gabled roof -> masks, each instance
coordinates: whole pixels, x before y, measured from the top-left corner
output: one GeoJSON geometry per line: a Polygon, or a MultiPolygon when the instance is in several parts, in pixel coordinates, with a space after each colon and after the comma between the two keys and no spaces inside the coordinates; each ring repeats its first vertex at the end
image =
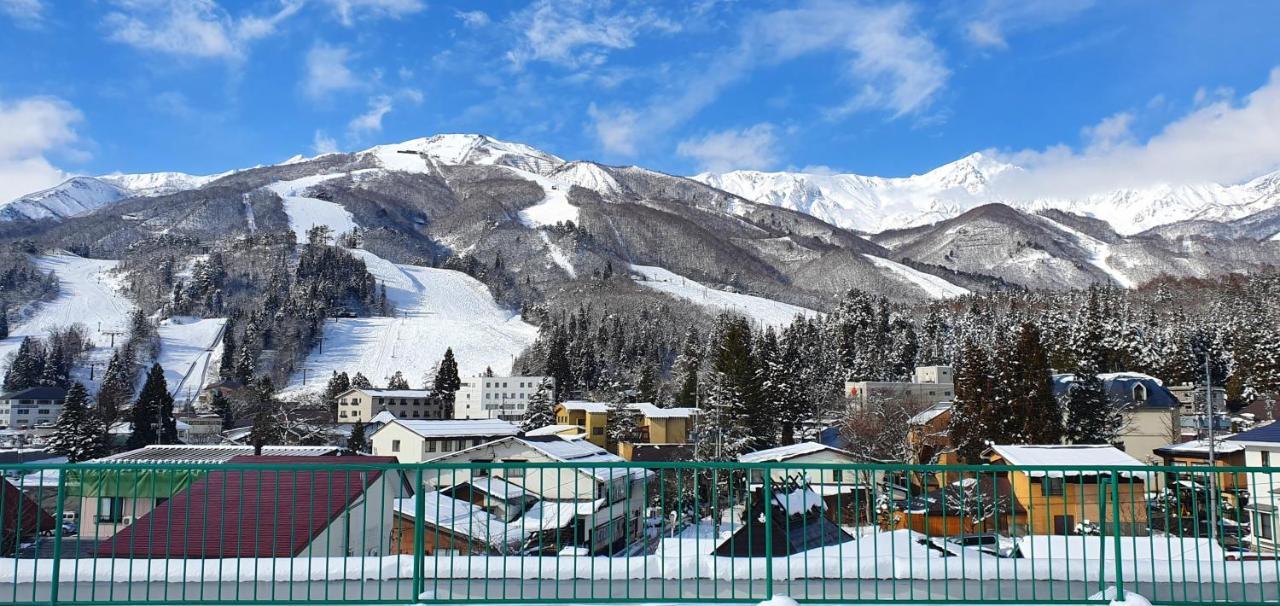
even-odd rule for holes
{"type": "Polygon", "coordinates": [[[63,400],[67,391],[59,387],[49,386],[36,386],[0,395],[0,399],[22,399],[45,400],[63,400]]]}
{"type": "Polygon", "coordinates": [[[939,402],[916,414],[908,420],[908,424],[913,425],[925,425],[942,415],[950,411],[953,406],[953,402],[939,402]]]}
{"type": "Polygon", "coordinates": [[[570,400],[559,404],[567,410],[574,411],[581,411],[591,413],[607,413],[610,407],[609,403],[582,401],[578,400],[570,400]]]}
{"type": "Polygon", "coordinates": [[[396,463],[395,457],[263,457],[241,456],[230,461],[239,464],[295,464],[298,469],[221,469],[212,471],[98,546],[97,552],[100,556],[157,558],[295,557],[383,475],[380,469],[334,470],[327,465],[396,463]],[[309,464],[326,463],[324,468],[308,469],[309,464]]]}
{"type": "Polygon", "coordinates": [[[542,436],[506,437],[431,459],[432,462],[444,462],[450,459],[464,459],[481,449],[493,447],[506,443],[514,443],[539,453],[555,462],[560,462],[587,465],[598,463],[606,466],[596,467],[583,467],[576,470],[604,481],[625,475],[640,477],[651,475],[648,471],[638,468],[612,467],[607,465],[613,463],[626,463],[625,460],[585,440],[571,439],[556,435],[542,436]]]}
{"type": "MultiPolygon", "coordinates": [[[[1209,440],[1194,440],[1186,442],[1171,444],[1154,450],[1154,454],[1166,456],[1176,456],[1207,457],[1209,450],[1209,440]]],[[[1214,440],[1214,452],[1218,454],[1230,454],[1242,451],[1246,448],[1241,444],[1233,442],[1230,436],[1214,440]]]]}
{"type": "Polygon", "coordinates": [[[370,388],[353,388],[344,393],[358,391],[380,397],[405,398],[421,398],[428,397],[432,392],[429,390],[398,390],[370,388]]]}
{"type": "MultiPolygon", "coordinates": [[[[1133,372],[1116,372],[1098,374],[1111,403],[1120,406],[1137,406],[1145,408],[1170,408],[1179,407],[1180,403],[1170,390],[1159,379],[1145,374],[1133,372]],[[1134,394],[1135,388],[1141,384],[1147,400],[1140,402],[1135,400],[1134,394]]],[[[1063,396],[1075,381],[1075,374],[1056,374],[1052,376],[1052,385],[1055,396],[1063,396]]]]}
{"type": "Polygon", "coordinates": [[[855,455],[846,451],[816,442],[803,442],[800,443],[772,448],[743,454],[738,457],[739,462],[746,463],[780,462],[801,456],[824,451],[829,451],[841,454],[856,459],[855,455]]]}
{"type": "Polygon", "coordinates": [[[575,435],[581,434],[585,435],[585,429],[576,425],[565,425],[555,424],[529,430],[523,434],[527,437],[533,437],[555,435],[559,435],[567,433],[571,433],[575,435]]]}
{"type": "Polygon", "coordinates": [[[689,418],[701,413],[700,409],[682,407],[662,408],[646,402],[644,403],[638,403],[628,404],[627,408],[638,412],[647,418],[689,418]]]}
{"type": "Polygon", "coordinates": [[[1280,444],[1280,422],[1270,422],[1268,424],[1243,432],[1236,434],[1228,439],[1232,442],[1242,443],[1267,444],[1280,444]]]}
{"type": "Polygon", "coordinates": [[[33,540],[40,531],[53,530],[56,526],[56,520],[9,481],[0,478],[0,500],[3,504],[0,508],[0,555],[10,555],[17,546],[17,543],[33,540]]]}
{"type": "MultiPolygon", "coordinates": [[[[145,447],[96,459],[92,462],[129,463],[226,463],[234,458],[254,454],[254,446],[228,445],[151,445],[145,447]]],[[[326,446],[263,446],[262,457],[309,457],[337,455],[341,451],[339,447],[326,446]]]]}
{"type": "MultiPolygon", "coordinates": [[[[1095,467],[1126,466],[1143,466],[1142,462],[1111,445],[1055,445],[991,445],[988,452],[994,453],[1010,465],[1019,466],[1076,466],[1095,467]]],[[[1082,475],[1086,476],[1097,475],[1097,472],[1075,470],[1057,471],[1036,470],[1024,472],[1029,476],[1037,477],[1041,476],[1058,477],[1082,475]]],[[[1126,477],[1132,472],[1120,472],[1126,477]]]]}
{"type": "Polygon", "coordinates": [[[447,420],[402,420],[398,419],[385,425],[377,431],[394,424],[399,425],[420,436],[426,438],[473,437],[498,437],[513,436],[519,433],[519,428],[509,422],[495,419],[447,420]]]}

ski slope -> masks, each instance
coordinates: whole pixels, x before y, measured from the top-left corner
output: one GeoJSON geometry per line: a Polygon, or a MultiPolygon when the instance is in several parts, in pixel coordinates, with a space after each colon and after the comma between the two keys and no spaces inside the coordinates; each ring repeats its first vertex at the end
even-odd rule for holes
{"type": "Polygon", "coordinates": [[[577,278],[576,270],[567,256],[561,248],[551,241],[549,236],[546,231],[539,231],[539,235],[546,246],[549,255],[552,262],[566,272],[570,278],[577,278]]]}
{"type": "Polygon", "coordinates": [[[544,197],[542,201],[519,212],[519,218],[524,225],[531,227],[551,226],[558,223],[571,221],[575,223],[579,222],[579,208],[569,203],[568,198],[568,187],[538,174],[514,168],[507,168],[523,179],[536,182],[544,191],[544,197]]]}
{"type": "Polygon", "coordinates": [[[287,391],[321,390],[332,371],[360,372],[380,386],[398,369],[414,388],[420,387],[424,376],[433,371],[448,347],[452,348],[462,376],[478,375],[490,366],[497,373],[507,373],[515,357],[534,341],[539,330],[496,304],[485,285],[461,272],[393,263],[362,250],[349,251],[364,260],[369,271],[387,287],[388,299],[395,307],[395,317],[345,318],[326,321],[323,345],[313,350],[306,362],[307,380],[305,387],[301,371],[291,378],[287,391]]]}
{"type": "Polygon", "coordinates": [[[1136,288],[1137,284],[1124,273],[1110,264],[1109,259],[1111,255],[1111,245],[1104,242],[1059,222],[1040,215],[1032,215],[1055,228],[1072,236],[1083,249],[1090,253],[1089,263],[1108,275],[1122,288],[1131,289],[1136,288]]]}
{"type": "Polygon", "coordinates": [[[935,299],[942,299],[953,298],[971,294],[969,290],[951,283],[939,277],[925,273],[897,262],[884,258],[868,254],[862,255],[876,266],[890,271],[925,291],[929,296],[935,299]]]}
{"type": "Polygon", "coordinates": [[[37,257],[33,262],[43,272],[53,271],[59,280],[60,292],[53,301],[40,304],[24,318],[15,320],[9,338],[0,341],[0,364],[7,369],[9,355],[16,352],[25,336],[44,338],[52,328],[66,327],[76,323],[84,325],[95,348],[89,352],[87,362],[97,366],[93,382],[89,381],[89,367],[76,369],[74,378],[85,383],[93,392],[111,355],[111,336],[105,332],[126,331],[133,306],[121,293],[121,281],[112,273],[118,261],[89,259],[68,254],[37,257]]]}
{"type": "Polygon", "coordinates": [[[178,404],[184,404],[193,400],[211,376],[209,366],[214,357],[214,351],[220,342],[225,322],[223,318],[202,319],[184,316],[177,316],[161,322],[157,329],[161,343],[161,350],[157,360],[165,371],[167,386],[178,404]]]}
{"type": "Polygon", "coordinates": [[[294,180],[275,182],[265,187],[280,196],[283,201],[284,211],[288,215],[291,228],[294,232],[299,243],[307,243],[307,231],[312,227],[318,225],[328,226],[334,235],[352,231],[356,226],[352,214],[339,204],[302,195],[309,188],[325,181],[347,176],[347,172],[312,176],[294,180]]]}
{"type": "Polygon", "coordinates": [[[640,276],[639,284],[708,308],[740,314],[766,325],[779,326],[790,324],[797,314],[812,318],[819,313],[813,310],[760,297],[723,291],[711,288],[662,268],[653,266],[631,265],[631,272],[640,276]]]}

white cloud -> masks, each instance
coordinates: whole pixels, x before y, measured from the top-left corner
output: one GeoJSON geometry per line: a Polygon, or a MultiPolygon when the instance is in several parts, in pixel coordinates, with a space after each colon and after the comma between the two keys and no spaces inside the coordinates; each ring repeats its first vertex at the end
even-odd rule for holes
{"type": "MultiPolygon", "coordinates": [[[[977,9],[976,14],[963,23],[964,32],[970,43],[982,48],[1000,50],[1008,48],[1007,36],[1039,27],[1067,21],[1094,5],[1094,0],[1056,0],[1039,2],[1022,0],[986,0],[977,9]]],[[[971,6],[965,4],[966,18],[972,13],[971,6]]]]}
{"type": "Polygon", "coordinates": [[[474,10],[472,11],[456,11],[455,16],[462,21],[465,26],[475,28],[484,27],[490,23],[490,18],[488,14],[480,10],[474,10]]]}
{"type": "Polygon", "coordinates": [[[531,61],[541,61],[573,68],[602,65],[611,51],[633,47],[639,34],[648,31],[674,32],[680,29],[679,24],[662,16],[659,12],[641,5],[630,5],[618,10],[607,0],[541,0],[525,10],[514,15],[511,26],[523,34],[522,42],[506,54],[508,59],[518,68],[531,61]]]}
{"type": "Polygon", "coordinates": [[[339,151],[336,140],[328,135],[322,130],[316,130],[313,135],[313,141],[312,148],[314,153],[319,154],[333,153],[339,151]]]}
{"type": "Polygon", "coordinates": [[[140,49],[174,55],[200,58],[241,60],[246,57],[251,42],[274,34],[278,25],[296,13],[302,6],[301,0],[284,0],[277,12],[264,16],[250,15],[234,18],[213,0],[116,0],[117,10],[108,14],[104,21],[108,39],[140,49]]]}
{"type": "Polygon", "coordinates": [[[873,7],[819,0],[811,0],[798,8],[762,13],[748,20],[738,33],[738,46],[724,50],[696,73],[677,79],[685,87],[677,92],[656,94],[641,108],[597,108],[591,112],[598,141],[606,151],[630,155],[649,138],[655,138],[686,121],[715,101],[727,87],[741,80],[759,67],[778,65],[810,54],[829,53],[838,56],[837,66],[850,87],[849,99],[829,112],[836,118],[856,111],[879,110],[889,112],[895,118],[924,111],[945,84],[950,74],[936,45],[915,23],[915,10],[905,3],[873,7]]]}
{"type": "Polygon", "coordinates": [[[47,158],[48,154],[74,152],[68,147],[80,139],[74,127],[84,119],[82,113],[64,100],[48,97],[31,97],[8,102],[0,100],[0,201],[6,201],[34,191],[53,186],[65,179],[68,175],[51,164],[47,158]]]}
{"type": "Polygon", "coordinates": [[[421,0],[322,0],[327,4],[331,6],[335,14],[343,25],[350,27],[360,18],[398,18],[425,10],[426,4],[421,0]]]}
{"type": "Polygon", "coordinates": [[[44,23],[46,6],[42,0],[0,0],[0,13],[10,17],[18,26],[26,28],[40,28],[44,23]]]}
{"type": "Polygon", "coordinates": [[[379,95],[369,99],[369,110],[353,119],[348,123],[348,134],[353,138],[358,138],[363,135],[379,132],[382,130],[382,119],[393,110],[394,106],[392,97],[388,95],[379,95]]]}
{"type": "Polygon", "coordinates": [[[762,123],[740,130],[732,129],[710,133],[699,138],[690,138],[679,143],[676,150],[679,155],[693,159],[701,171],[724,172],[737,169],[748,170],[761,170],[771,168],[777,164],[777,142],[773,125],[766,123],[762,123]]]}
{"type": "Polygon", "coordinates": [[[1001,192],[1014,197],[1082,195],[1121,188],[1146,186],[1158,183],[1184,184],[1209,182],[1237,183],[1280,168],[1280,67],[1271,72],[1267,83],[1241,100],[1220,100],[1199,108],[1165,126],[1158,134],[1140,142],[1127,135],[1130,118],[1123,114],[1109,117],[1098,125],[1085,130],[1089,145],[1080,153],[1061,145],[1042,150],[1001,154],[1004,158],[1027,169],[997,182],[1001,192]]]}
{"type": "Polygon", "coordinates": [[[306,72],[303,87],[306,94],[315,99],[321,99],[335,92],[357,88],[363,84],[347,65],[350,58],[350,51],[345,48],[320,43],[313,46],[309,51],[306,58],[306,72]]]}

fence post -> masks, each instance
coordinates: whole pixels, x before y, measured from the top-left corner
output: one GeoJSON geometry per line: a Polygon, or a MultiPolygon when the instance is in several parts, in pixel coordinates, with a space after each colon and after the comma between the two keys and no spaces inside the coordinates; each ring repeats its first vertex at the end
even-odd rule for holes
{"type": "Polygon", "coordinates": [[[765,570],[766,577],[765,582],[765,601],[773,598],[773,547],[772,542],[773,536],[773,520],[772,511],[773,495],[771,477],[771,472],[767,465],[762,470],[763,498],[764,536],[765,570]]]}
{"type": "Polygon", "coordinates": [[[424,588],[424,572],[425,544],[424,532],[425,502],[423,475],[423,471],[420,465],[415,471],[415,480],[413,488],[414,494],[413,565],[413,575],[412,588],[414,601],[425,601],[423,596],[424,588]]]}
{"type": "MultiPolygon", "coordinates": [[[[1122,577],[1123,569],[1123,561],[1121,551],[1121,502],[1119,494],[1119,471],[1113,469],[1111,476],[1111,487],[1114,515],[1113,527],[1115,571],[1116,601],[1121,602],[1125,600],[1124,582],[1122,577]]],[[[1132,491],[1132,483],[1130,487],[1132,491]]]]}
{"type": "MultiPolygon", "coordinates": [[[[56,514],[55,521],[52,572],[52,579],[50,593],[50,604],[57,604],[59,596],[61,557],[65,493],[66,469],[64,468],[58,472],[58,485],[56,493],[56,514]]],[[[35,517],[37,529],[39,525],[39,510],[35,517]]],[[[17,527],[22,527],[20,518],[17,522],[17,527]]],[[[43,481],[44,469],[37,472],[41,474],[43,481]]],[[[15,580],[15,592],[16,590],[16,578],[15,580]]]]}

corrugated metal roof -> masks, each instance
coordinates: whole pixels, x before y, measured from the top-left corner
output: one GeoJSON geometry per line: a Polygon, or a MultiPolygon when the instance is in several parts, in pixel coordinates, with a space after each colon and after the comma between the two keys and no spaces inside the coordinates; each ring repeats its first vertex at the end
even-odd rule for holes
{"type": "MultiPolygon", "coordinates": [[[[229,461],[235,457],[254,454],[254,446],[228,445],[150,445],[142,448],[97,459],[93,462],[132,463],[221,463],[229,461]]],[[[275,457],[307,457],[336,455],[342,450],[338,447],[326,446],[263,446],[262,456],[275,457]]]]}
{"type": "Polygon", "coordinates": [[[299,464],[299,469],[278,470],[230,469],[212,471],[97,547],[101,556],[153,558],[180,557],[213,558],[244,557],[295,557],[361,494],[381,477],[382,470],[336,470],[329,468],[307,469],[307,464],[395,463],[395,457],[336,457],[321,459],[305,456],[242,456],[231,459],[232,463],[299,464]]]}
{"type": "Polygon", "coordinates": [[[803,442],[797,444],[787,445],[743,454],[738,457],[739,461],[745,463],[757,463],[771,461],[781,461],[799,456],[828,450],[839,453],[848,454],[843,451],[817,442],[803,442]]]}
{"type": "Polygon", "coordinates": [[[519,433],[519,428],[509,422],[495,419],[475,419],[471,420],[395,420],[396,423],[423,437],[446,437],[471,436],[484,437],[513,436],[519,433]]]}

